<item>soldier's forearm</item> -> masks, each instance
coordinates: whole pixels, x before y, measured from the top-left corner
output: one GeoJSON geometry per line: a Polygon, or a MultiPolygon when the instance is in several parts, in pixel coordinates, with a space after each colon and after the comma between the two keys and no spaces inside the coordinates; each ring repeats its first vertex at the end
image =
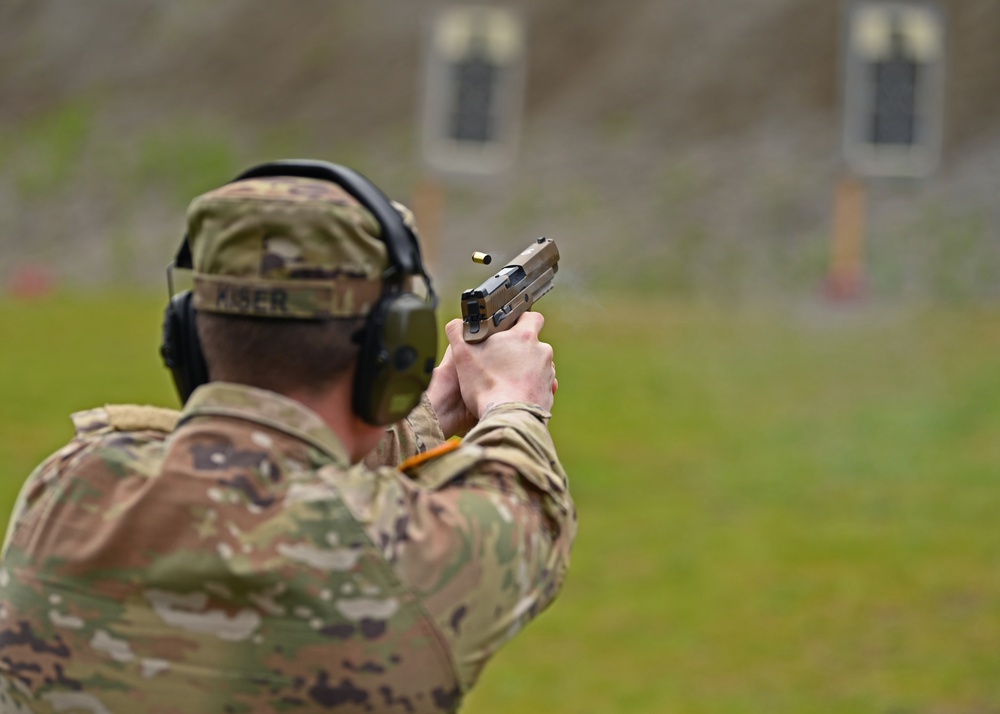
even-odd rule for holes
{"type": "Polygon", "coordinates": [[[418,405],[406,418],[387,428],[384,436],[377,446],[365,457],[364,462],[368,468],[374,469],[384,466],[396,468],[405,460],[434,447],[444,442],[445,438],[435,412],[427,396],[425,394],[418,405]]]}

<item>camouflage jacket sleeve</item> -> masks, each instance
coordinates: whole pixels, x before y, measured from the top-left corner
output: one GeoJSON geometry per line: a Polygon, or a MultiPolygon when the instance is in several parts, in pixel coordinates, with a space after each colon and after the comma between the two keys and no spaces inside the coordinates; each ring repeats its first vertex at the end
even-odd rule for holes
{"type": "Polygon", "coordinates": [[[434,410],[425,392],[417,406],[405,419],[388,427],[384,436],[377,446],[364,460],[366,467],[373,470],[382,466],[397,467],[406,460],[442,444],[445,439],[434,410]]]}
{"type": "Polygon", "coordinates": [[[62,448],[50,456],[35,469],[22,486],[11,514],[0,557],[5,555],[15,532],[33,518],[40,509],[39,505],[45,498],[53,495],[55,482],[63,472],[65,465],[110,431],[131,432],[141,432],[154,441],[161,441],[175,426],[181,414],[175,410],[151,406],[127,405],[105,405],[107,406],[73,414],[72,418],[76,431],[74,438],[62,448]]]}
{"type": "Polygon", "coordinates": [[[375,478],[365,469],[355,468],[346,474],[345,502],[409,587],[419,594],[424,607],[449,643],[460,685],[467,692],[490,657],[554,599],[563,582],[576,529],[576,516],[566,476],[559,462],[546,424],[550,414],[532,405],[513,403],[494,406],[460,445],[453,441],[439,447],[440,455],[425,459],[401,477],[398,471],[378,470],[375,478]]]}

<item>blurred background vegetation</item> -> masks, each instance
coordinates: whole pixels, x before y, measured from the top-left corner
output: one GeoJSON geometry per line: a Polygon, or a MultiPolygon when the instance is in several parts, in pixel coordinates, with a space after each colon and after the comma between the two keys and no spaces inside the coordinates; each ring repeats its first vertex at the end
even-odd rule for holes
{"type": "MultiPolygon", "coordinates": [[[[443,300],[442,320],[458,313],[457,291],[485,277],[468,259],[472,249],[507,257],[537,234],[556,238],[563,256],[556,290],[540,304],[558,360],[561,388],[552,427],[576,494],[582,523],[573,568],[562,599],[492,663],[466,709],[473,712],[870,712],[880,714],[997,714],[1000,710],[1000,508],[1000,5],[994,0],[948,0],[945,143],[940,168],[925,180],[868,181],[865,299],[849,303],[825,302],[835,185],[845,172],[840,157],[839,43],[843,4],[829,0],[532,0],[511,0],[528,29],[526,100],[517,163],[502,177],[446,185],[441,223],[425,233],[425,248],[443,300]]],[[[308,156],[352,165],[401,200],[414,203],[428,175],[418,149],[422,39],[434,2],[196,0],[8,0],[0,6],[0,288],[0,424],[0,525],[30,468],[69,437],[68,412],[109,401],[177,403],[156,354],[165,289],[163,272],[178,244],[188,201],[260,160],[308,156]]]]}

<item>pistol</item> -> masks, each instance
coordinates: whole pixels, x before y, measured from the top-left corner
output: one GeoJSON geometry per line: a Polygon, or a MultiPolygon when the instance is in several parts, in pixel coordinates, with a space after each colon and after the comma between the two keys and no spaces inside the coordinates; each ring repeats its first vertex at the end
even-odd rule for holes
{"type": "MultiPolygon", "coordinates": [[[[515,324],[520,315],[531,308],[533,304],[553,287],[553,278],[558,269],[559,252],[554,240],[540,236],[493,276],[474,289],[464,291],[461,296],[463,322],[463,336],[466,342],[474,343],[483,341],[493,333],[508,329],[515,324]]],[[[488,264],[492,260],[488,254],[475,253],[473,259],[477,262],[488,264]]]]}

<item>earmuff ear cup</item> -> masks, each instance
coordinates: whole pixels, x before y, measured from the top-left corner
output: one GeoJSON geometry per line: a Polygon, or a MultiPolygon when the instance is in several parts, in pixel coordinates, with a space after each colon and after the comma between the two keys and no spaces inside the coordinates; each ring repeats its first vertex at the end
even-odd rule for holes
{"type": "Polygon", "coordinates": [[[410,292],[384,296],[370,313],[362,339],[353,391],[353,408],[356,414],[369,424],[380,426],[392,424],[407,416],[417,404],[430,382],[437,356],[437,322],[433,305],[410,292]]]}
{"type": "Polygon", "coordinates": [[[164,363],[171,373],[174,383],[183,403],[187,400],[196,388],[208,382],[208,369],[203,355],[197,330],[192,292],[186,291],[173,297],[166,308],[163,325],[163,335],[160,352],[164,363]]]}

